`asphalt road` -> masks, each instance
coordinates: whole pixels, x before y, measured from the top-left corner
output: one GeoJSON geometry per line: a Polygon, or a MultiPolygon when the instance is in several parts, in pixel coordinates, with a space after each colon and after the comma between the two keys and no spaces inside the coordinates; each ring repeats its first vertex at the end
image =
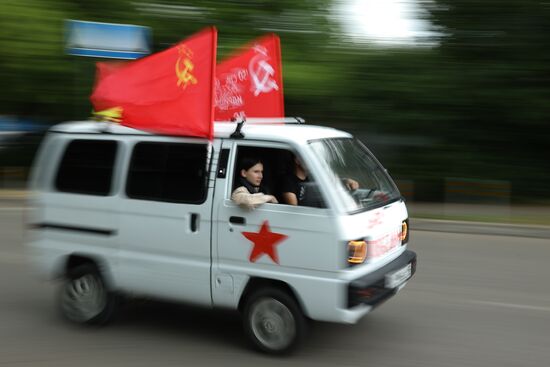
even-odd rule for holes
{"type": "Polygon", "coordinates": [[[544,238],[424,231],[413,231],[410,248],[418,253],[418,272],[408,286],[396,296],[355,325],[313,324],[307,341],[296,354],[283,360],[264,356],[249,349],[244,337],[237,313],[212,311],[164,303],[141,301],[127,305],[113,324],[103,328],[86,328],[69,325],[58,317],[55,306],[55,285],[37,279],[26,264],[21,243],[24,211],[15,207],[3,206],[0,210],[0,366],[102,366],[238,366],[278,366],[282,363],[294,366],[418,366],[426,367],[467,366],[548,366],[550,362],[550,284],[550,241],[544,238]]]}

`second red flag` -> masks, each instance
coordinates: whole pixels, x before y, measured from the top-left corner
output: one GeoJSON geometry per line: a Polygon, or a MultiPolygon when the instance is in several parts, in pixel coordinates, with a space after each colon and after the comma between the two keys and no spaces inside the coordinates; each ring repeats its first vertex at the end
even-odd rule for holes
{"type": "Polygon", "coordinates": [[[243,117],[284,117],[284,103],[282,79],[282,68],[279,36],[271,33],[252,42],[236,55],[225,60],[217,66],[215,90],[215,120],[220,121],[243,117]]]}

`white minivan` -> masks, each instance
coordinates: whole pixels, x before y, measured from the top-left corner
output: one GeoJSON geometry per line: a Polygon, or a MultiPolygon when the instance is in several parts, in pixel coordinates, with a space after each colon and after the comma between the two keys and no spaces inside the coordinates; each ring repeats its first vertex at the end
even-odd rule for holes
{"type": "Polygon", "coordinates": [[[265,352],[279,354],[291,351],[304,336],[307,319],[353,324],[403,287],[416,270],[416,254],[406,248],[409,237],[407,209],[399,191],[387,172],[364,145],[349,134],[332,128],[306,125],[297,119],[257,120],[244,123],[214,123],[214,140],[157,135],[112,123],[91,121],[63,123],[52,127],[42,143],[33,168],[27,241],[31,262],[40,273],[51,279],[63,279],[59,305],[64,316],[75,323],[102,324],[114,314],[120,294],[143,296],[241,311],[245,332],[256,347],[265,352]],[[279,199],[279,203],[267,203],[250,210],[236,205],[230,197],[237,185],[237,163],[245,156],[261,157],[264,166],[263,183],[279,199]],[[282,180],[291,173],[294,156],[306,165],[310,176],[301,206],[286,205],[280,200],[282,180]],[[360,187],[351,191],[344,182],[351,177],[360,187]]]}

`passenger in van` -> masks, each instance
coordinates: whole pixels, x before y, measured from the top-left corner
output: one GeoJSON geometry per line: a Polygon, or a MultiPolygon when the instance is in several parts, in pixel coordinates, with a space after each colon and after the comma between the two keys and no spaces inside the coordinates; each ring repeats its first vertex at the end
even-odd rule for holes
{"type": "Polygon", "coordinates": [[[259,158],[246,157],[239,162],[239,176],[237,180],[238,187],[232,192],[231,199],[237,204],[248,209],[253,209],[259,205],[266,203],[278,203],[277,199],[272,195],[268,194],[266,188],[261,185],[263,178],[263,164],[259,158]]]}
{"type": "MultiPolygon", "coordinates": [[[[293,169],[284,179],[282,186],[282,198],[284,203],[290,205],[308,206],[319,207],[324,207],[319,191],[309,179],[308,174],[308,170],[298,157],[294,156],[293,159],[293,169]]],[[[358,182],[349,178],[345,178],[341,180],[345,186],[351,191],[356,190],[359,186],[358,182]]]]}

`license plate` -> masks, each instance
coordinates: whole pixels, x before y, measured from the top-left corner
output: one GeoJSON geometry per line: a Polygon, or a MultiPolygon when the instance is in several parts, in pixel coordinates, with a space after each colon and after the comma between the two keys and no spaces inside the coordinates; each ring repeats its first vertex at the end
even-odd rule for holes
{"type": "Polygon", "coordinates": [[[385,288],[396,288],[410,278],[412,271],[412,266],[410,262],[407,266],[391,273],[387,274],[385,277],[385,288]]]}

